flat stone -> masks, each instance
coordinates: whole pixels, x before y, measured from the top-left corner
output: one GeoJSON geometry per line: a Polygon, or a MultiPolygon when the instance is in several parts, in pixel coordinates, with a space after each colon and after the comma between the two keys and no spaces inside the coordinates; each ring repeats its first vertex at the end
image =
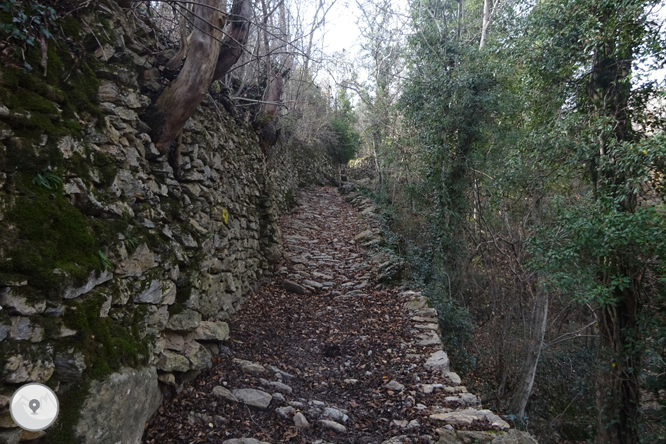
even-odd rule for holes
{"type": "Polygon", "coordinates": [[[502,430],[509,430],[510,427],[508,423],[489,410],[477,410],[469,408],[465,410],[445,413],[438,413],[430,415],[430,419],[442,421],[455,426],[471,426],[475,420],[488,420],[491,424],[491,426],[496,427],[502,430]]]}
{"type": "Polygon", "coordinates": [[[67,289],[63,292],[63,297],[66,299],[72,299],[80,296],[89,292],[97,286],[109,281],[113,278],[113,273],[105,270],[97,277],[96,272],[92,272],[88,278],[88,280],[84,286],[76,288],[71,287],[67,289]]]}
{"type": "Polygon", "coordinates": [[[15,317],[11,319],[12,325],[9,331],[9,338],[16,340],[29,340],[34,343],[43,341],[44,331],[42,327],[31,322],[29,317],[15,317]]]}
{"type": "Polygon", "coordinates": [[[52,358],[50,354],[46,355],[41,359],[31,359],[27,356],[24,357],[21,353],[6,358],[4,368],[4,376],[1,381],[14,384],[29,382],[35,382],[44,383],[49,380],[53,373],[55,368],[52,358]]]}
{"type": "Polygon", "coordinates": [[[169,386],[175,387],[177,386],[175,376],[173,373],[162,373],[158,375],[158,380],[164,384],[168,385],[169,386]]]}
{"type": "Polygon", "coordinates": [[[324,417],[329,418],[337,422],[345,423],[349,418],[344,412],[339,409],[330,407],[326,407],[321,415],[324,417]]]}
{"type": "Polygon", "coordinates": [[[26,297],[21,296],[14,294],[16,290],[11,287],[4,287],[0,289],[0,306],[5,310],[11,314],[14,315],[30,316],[36,314],[43,313],[46,308],[46,301],[34,302],[28,302],[26,297]]]}
{"type": "Polygon", "coordinates": [[[420,386],[420,390],[425,394],[429,394],[433,392],[434,390],[434,389],[433,385],[429,384],[421,384],[420,386]]]}
{"type": "Polygon", "coordinates": [[[83,353],[72,348],[57,352],[54,359],[55,369],[54,374],[58,381],[65,382],[71,382],[80,378],[83,372],[87,367],[85,363],[85,357],[83,353]]]}
{"type": "Polygon", "coordinates": [[[213,388],[212,393],[215,396],[234,402],[238,402],[238,398],[229,390],[222,386],[217,386],[213,388]]]}
{"type": "Polygon", "coordinates": [[[295,408],[291,406],[284,406],[286,407],[282,407],[276,408],[276,413],[283,418],[286,419],[288,418],[295,413],[295,408]]]}
{"type": "Polygon", "coordinates": [[[415,313],[417,316],[429,318],[436,318],[437,316],[437,311],[433,308],[424,308],[417,310],[415,313]]]}
{"type": "Polygon", "coordinates": [[[306,418],[305,417],[301,412],[298,412],[294,415],[293,420],[294,424],[296,428],[308,428],[310,425],[306,418]]]}
{"type": "Polygon", "coordinates": [[[195,311],[191,310],[184,310],[183,312],[170,316],[167,326],[167,328],[176,331],[191,331],[196,329],[200,326],[201,322],[201,314],[195,311]]]}
{"type": "Polygon", "coordinates": [[[177,351],[179,352],[183,350],[185,345],[185,341],[183,336],[174,332],[166,331],[163,334],[163,340],[164,348],[168,350],[177,351]]]}
{"type": "Polygon", "coordinates": [[[270,365],[266,365],[265,367],[272,372],[279,375],[284,378],[292,378],[295,376],[293,375],[288,373],[274,366],[270,365]]]}
{"type": "Polygon", "coordinates": [[[326,420],[320,420],[319,423],[322,427],[329,429],[337,433],[346,433],[347,430],[345,426],[334,421],[326,420]]]}
{"type": "Polygon", "coordinates": [[[450,361],[446,352],[442,351],[437,351],[431,355],[425,363],[425,367],[428,369],[441,371],[443,373],[449,372],[450,361]]]}
{"type": "Polygon", "coordinates": [[[189,360],[191,364],[190,368],[193,370],[202,370],[206,368],[211,361],[211,355],[207,348],[195,341],[191,341],[193,342],[186,343],[184,347],[183,353],[188,360],[189,360]]]}
{"type": "Polygon", "coordinates": [[[454,372],[447,372],[443,374],[445,376],[451,380],[454,384],[461,384],[462,381],[461,380],[460,376],[454,372]]]}
{"type": "Polygon", "coordinates": [[[319,289],[320,289],[324,286],[320,283],[315,281],[309,280],[303,280],[303,284],[305,284],[305,285],[319,289]]]}
{"type": "Polygon", "coordinates": [[[409,301],[404,304],[404,307],[409,310],[420,310],[426,308],[427,308],[428,304],[427,298],[423,296],[419,296],[409,301]]]}
{"type": "Polygon", "coordinates": [[[354,240],[358,242],[362,242],[373,237],[375,234],[370,230],[365,230],[358,234],[354,237],[354,240]]]}
{"type": "Polygon", "coordinates": [[[427,331],[429,332],[418,335],[417,338],[419,339],[416,345],[421,346],[428,346],[442,344],[437,332],[431,331],[427,331]]]}
{"type": "Polygon", "coordinates": [[[252,389],[237,389],[232,391],[232,393],[239,401],[244,403],[249,406],[255,407],[261,409],[267,409],[273,397],[269,394],[260,390],[252,389]]]}
{"type": "Polygon", "coordinates": [[[167,372],[171,372],[175,371],[184,372],[190,370],[190,361],[184,356],[170,351],[164,350],[160,356],[157,363],[157,369],[161,371],[167,372]]]}
{"type": "Polygon", "coordinates": [[[230,330],[228,324],[224,322],[202,321],[193,334],[193,339],[203,341],[224,341],[228,339],[230,330]]]}
{"type": "Polygon", "coordinates": [[[250,438],[235,438],[237,439],[232,439],[223,441],[223,444],[270,444],[270,443],[257,440],[258,439],[250,438]]]}
{"type": "Polygon", "coordinates": [[[175,303],[176,289],[176,284],[170,281],[153,280],[143,291],[133,296],[134,303],[161,304],[165,304],[169,305],[175,303]]]}
{"type": "Polygon", "coordinates": [[[142,275],[147,271],[157,266],[158,265],[155,254],[148,248],[147,244],[144,243],[139,245],[129,258],[119,263],[115,270],[116,273],[125,277],[137,277],[142,275]]]}
{"type": "Polygon", "coordinates": [[[266,374],[267,370],[261,364],[241,359],[235,358],[231,361],[235,364],[240,366],[243,372],[247,373],[260,374],[266,374]]]}
{"type": "Polygon", "coordinates": [[[425,330],[438,330],[439,328],[438,324],[434,323],[429,323],[427,324],[416,324],[415,323],[414,328],[425,330]]]}
{"type": "Polygon", "coordinates": [[[415,316],[410,319],[414,322],[425,323],[437,323],[438,321],[436,317],[427,317],[419,316],[415,316]]]}
{"type": "Polygon", "coordinates": [[[273,388],[278,391],[282,393],[289,394],[291,394],[293,390],[291,387],[283,383],[275,381],[269,381],[265,379],[261,378],[260,379],[260,383],[264,386],[272,387],[273,388]]]}
{"type": "Polygon", "coordinates": [[[83,444],[103,443],[140,443],[146,423],[161,404],[162,398],[158,383],[157,374],[154,367],[139,369],[124,369],[110,375],[102,381],[92,381],[88,392],[88,396],[81,406],[80,418],[75,427],[75,434],[83,444]]]}
{"type": "Polygon", "coordinates": [[[391,390],[401,391],[404,390],[405,386],[394,380],[391,380],[390,382],[385,385],[385,387],[391,390]]]}
{"type": "Polygon", "coordinates": [[[515,429],[511,429],[504,434],[501,434],[493,439],[492,444],[538,444],[537,440],[525,432],[519,431],[515,429]]]}
{"type": "MultiPolygon", "coordinates": [[[[21,442],[33,441],[41,438],[45,436],[46,432],[42,430],[43,431],[33,431],[23,430],[20,441],[21,442]]],[[[1,440],[0,438],[0,442],[2,442],[1,440]]]]}
{"type": "MultiPolygon", "coordinates": [[[[400,436],[395,436],[390,438],[390,439],[384,441],[383,440],[381,444],[411,444],[416,442],[418,441],[412,440],[414,439],[407,435],[402,435],[400,436]]],[[[422,441],[425,442],[429,442],[427,441],[422,441]]],[[[437,444],[441,444],[443,443],[439,443],[437,444]]]]}
{"type": "Polygon", "coordinates": [[[297,283],[289,280],[284,280],[282,284],[283,288],[292,293],[299,294],[303,295],[306,294],[306,290],[304,287],[297,283]]]}

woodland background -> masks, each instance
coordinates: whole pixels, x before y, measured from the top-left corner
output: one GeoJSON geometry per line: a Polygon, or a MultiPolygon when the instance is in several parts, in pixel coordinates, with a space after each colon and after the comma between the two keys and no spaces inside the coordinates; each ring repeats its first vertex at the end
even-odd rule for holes
{"type": "MultiPolygon", "coordinates": [[[[666,421],[662,409],[666,384],[666,342],[664,260],[666,250],[664,190],[666,100],[663,80],[647,75],[666,64],[664,3],[656,0],[413,0],[404,5],[388,0],[356,0],[360,50],[326,54],[324,41],[328,15],[336,0],[234,0],[119,2],[137,17],[158,26],[163,80],[147,113],[158,151],[171,153],[177,167],[179,131],[204,97],[213,97],[236,117],[254,125],[267,158],[277,138],[299,140],[328,152],[340,163],[340,178],[347,174],[342,165],[362,166],[368,175],[358,181],[382,207],[394,250],[409,259],[412,280],[421,285],[439,313],[447,350],[455,351],[454,366],[468,375],[472,391],[484,394],[484,403],[537,436],[540,442],[654,443],[666,441],[666,421]]],[[[63,21],[93,1],[1,0],[3,57],[29,71],[47,71],[46,44],[60,32],[63,21]],[[26,61],[25,52],[43,50],[40,67],[26,61]]]]}

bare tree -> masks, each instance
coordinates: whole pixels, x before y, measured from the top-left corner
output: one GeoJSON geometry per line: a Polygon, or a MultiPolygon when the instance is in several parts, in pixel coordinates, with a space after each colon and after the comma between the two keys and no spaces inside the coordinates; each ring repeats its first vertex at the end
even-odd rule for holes
{"type": "Polygon", "coordinates": [[[206,94],[211,83],[225,74],[239,58],[246,42],[249,29],[249,18],[251,11],[251,0],[235,0],[228,18],[224,14],[220,0],[197,0],[192,7],[193,27],[192,33],[186,40],[190,42],[184,65],[175,81],[168,86],[148,110],[145,117],[152,129],[151,134],[157,149],[162,153],[167,151],[206,94]],[[227,19],[229,23],[229,29],[222,35],[227,19]]]}

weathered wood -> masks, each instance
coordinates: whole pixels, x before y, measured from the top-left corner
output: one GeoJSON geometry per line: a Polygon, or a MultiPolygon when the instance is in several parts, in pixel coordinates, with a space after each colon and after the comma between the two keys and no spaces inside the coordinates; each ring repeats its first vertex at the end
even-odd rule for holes
{"type": "Polygon", "coordinates": [[[279,131],[277,127],[277,123],[279,115],[279,104],[283,92],[284,82],[280,73],[272,69],[270,75],[271,76],[264,96],[264,101],[258,114],[255,126],[259,134],[260,140],[260,145],[265,155],[268,156],[270,148],[276,143],[279,136],[279,131]]]}
{"type": "Polygon", "coordinates": [[[218,80],[227,73],[232,66],[236,63],[242,54],[243,48],[247,42],[249,34],[250,24],[250,20],[252,13],[252,4],[251,0],[234,0],[231,11],[229,15],[230,26],[226,33],[219,51],[216,68],[213,76],[213,80],[218,80]]]}
{"type": "Polygon", "coordinates": [[[166,88],[147,112],[145,118],[152,128],[151,135],[159,152],[165,153],[182,129],[189,118],[205,96],[212,81],[218,58],[222,36],[221,30],[224,25],[224,17],[217,9],[221,8],[221,0],[201,0],[193,9],[194,21],[194,30],[190,39],[190,46],[188,54],[182,69],[175,81],[166,88]]]}

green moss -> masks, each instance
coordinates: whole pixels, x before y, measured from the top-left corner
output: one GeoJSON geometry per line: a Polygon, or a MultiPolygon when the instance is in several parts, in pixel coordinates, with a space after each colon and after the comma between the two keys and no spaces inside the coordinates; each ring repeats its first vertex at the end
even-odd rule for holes
{"type": "Polygon", "coordinates": [[[151,338],[138,339],[139,335],[138,326],[145,315],[142,310],[135,310],[116,324],[110,317],[99,318],[101,307],[106,301],[106,296],[100,294],[86,297],[83,301],[68,301],[64,319],[65,325],[78,332],[75,338],[77,348],[82,350],[86,358],[87,369],[84,374],[94,379],[100,379],[124,366],[137,366],[145,364],[148,354],[148,343],[151,338]]]}
{"type": "Polygon", "coordinates": [[[160,196],[160,201],[162,210],[168,215],[171,221],[178,220],[181,215],[182,208],[182,204],[179,200],[173,197],[169,196],[160,196]]]}
{"type": "MultiPolygon", "coordinates": [[[[50,153],[41,153],[41,156],[37,154],[33,145],[24,140],[17,138],[9,140],[6,152],[6,171],[9,173],[22,173],[22,177],[29,182],[35,175],[49,169],[52,165],[56,166],[58,163],[57,159],[47,155],[50,153]]],[[[14,179],[19,183],[21,180],[21,176],[14,179]]]]}
{"type": "Polygon", "coordinates": [[[47,434],[44,439],[45,444],[76,444],[81,443],[81,439],[77,438],[75,434],[76,427],[80,419],[81,413],[81,409],[84,404],[89,392],[90,383],[85,381],[76,382],[66,393],[58,395],[59,401],[59,409],[57,421],[51,427],[47,429],[47,434]]]}
{"type": "Polygon", "coordinates": [[[104,187],[110,186],[113,182],[118,172],[118,160],[113,156],[109,154],[100,152],[95,152],[93,155],[93,165],[98,167],[99,175],[100,185],[104,187]]]}
{"type": "Polygon", "coordinates": [[[66,37],[69,37],[74,39],[78,39],[83,31],[80,21],[76,19],[72,16],[66,16],[61,22],[61,28],[66,37]]]}
{"type": "Polygon", "coordinates": [[[185,310],[185,306],[183,304],[176,302],[168,307],[168,311],[170,316],[176,315],[183,312],[185,310]]]}
{"type": "Polygon", "coordinates": [[[99,108],[99,100],[98,96],[99,84],[99,80],[88,63],[83,62],[80,69],[73,73],[72,77],[69,83],[69,88],[67,92],[69,104],[77,110],[85,110],[95,117],[101,116],[101,111],[99,108]]]}
{"type": "MultiPolygon", "coordinates": [[[[31,118],[10,117],[9,120],[12,125],[20,130],[25,130],[26,136],[40,137],[42,132],[54,137],[70,134],[80,135],[81,130],[79,121],[85,113],[98,120],[101,115],[98,98],[99,81],[90,64],[98,63],[91,57],[86,58],[74,57],[70,54],[67,45],[50,42],[47,52],[48,57],[46,77],[43,76],[41,70],[23,70],[11,67],[3,68],[0,84],[0,98],[12,113],[31,114],[31,118]],[[62,117],[56,108],[54,103],[62,107],[62,117]]],[[[26,60],[33,66],[39,66],[42,55],[40,49],[30,47],[25,52],[26,60]]]]}
{"type": "Polygon", "coordinates": [[[65,200],[59,192],[55,193],[34,186],[27,189],[32,194],[18,196],[11,211],[7,215],[7,221],[15,226],[18,231],[18,238],[7,256],[11,259],[0,266],[0,271],[8,273],[19,273],[27,276],[30,284],[53,296],[57,295],[59,289],[71,279],[76,283],[82,283],[93,270],[101,270],[101,265],[97,254],[99,244],[87,219],[78,209],[65,200]]]}

